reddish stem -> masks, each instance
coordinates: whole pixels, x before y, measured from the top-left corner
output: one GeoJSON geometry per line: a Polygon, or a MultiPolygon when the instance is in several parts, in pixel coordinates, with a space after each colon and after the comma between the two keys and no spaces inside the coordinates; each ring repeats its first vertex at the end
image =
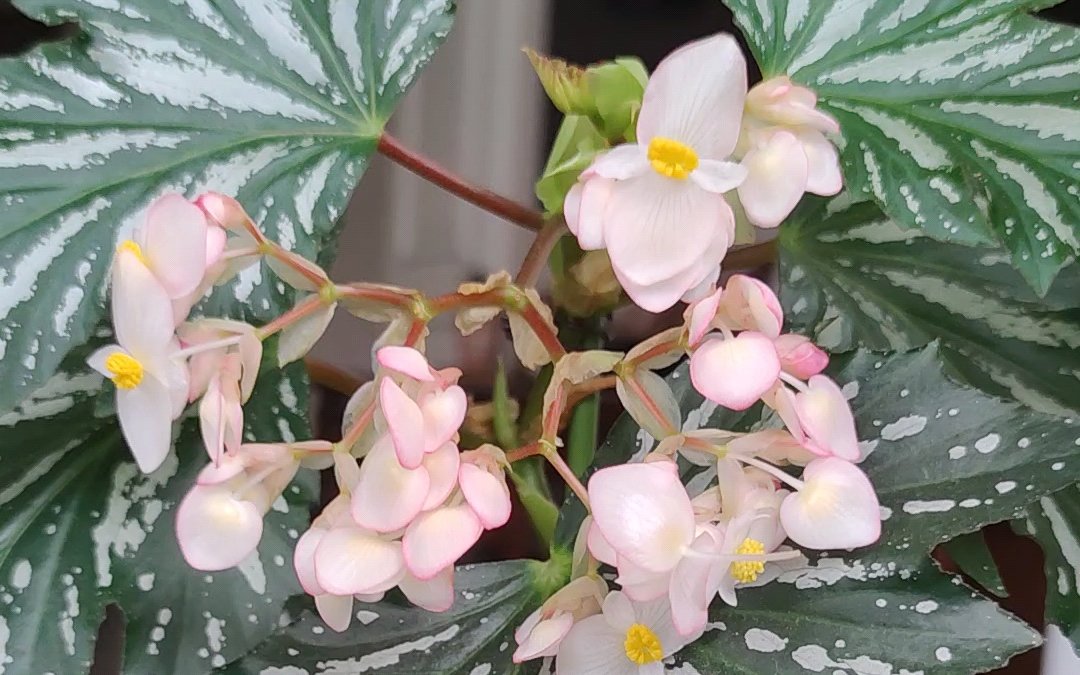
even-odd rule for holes
{"type": "Polygon", "coordinates": [[[665,341],[655,345],[651,348],[627,361],[630,364],[635,367],[654,358],[674,351],[681,350],[680,339],[665,341]]]}
{"type": "Polygon", "coordinates": [[[679,433],[678,429],[674,428],[670,420],[668,420],[659,407],[635,378],[631,377],[623,378],[623,382],[626,387],[643,402],[648,412],[652,415],[662,429],[666,431],[668,435],[675,435],[679,433]]]}
{"type": "Polygon", "coordinates": [[[537,234],[525,256],[515,279],[515,284],[521,287],[535,286],[544,267],[553,249],[558,241],[566,230],[565,220],[561,216],[547,221],[537,234]]]}
{"type": "Polygon", "coordinates": [[[312,294],[285,313],[256,330],[256,335],[261,339],[265,339],[311,313],[323,304],[322,298],[317,294],[312,294]]]}
{"type": "Polygon", "coordinates": [[[375,301],[406,309],[410,308],[414,300],[414,296],[408,293],[401,292],[374,284],[367,284],[360,282],[338,285],[335,290],[341,297],[375,301]]]}
{"type": "Polygon", "coordinates": [[[425,179],[455,195],[487,211],[527,229],[539,231],[544,224],[543,214],[484,188],[473,185],[429,158],[404,146],[396,139],[384,132],[378,142],[378,151],[388,158],[425,179]]]}
{"type": "Polygon", "coordinates": [[[566,354],[566,350],[559,340],[553,328],[529,299],[527,305],[519,311],[520,315],[530,326],[548,352],[552,362],[556,362],[566,354]]]}
{"type": "Polygon", "coordinates": [[[373,420],[376,407],[377,398],[373,398],[372,401],[354,421],[338,445],[349,452],[363,433],[368,424],[373,420]]]}
{"type": "Polygon", "coordinates": [[[506,453],[506,458],[509,463],[513,463],[526,458],[541,454],[542,452],[540,444],[535,442],[530,444],[517,448],[506,453]]]}

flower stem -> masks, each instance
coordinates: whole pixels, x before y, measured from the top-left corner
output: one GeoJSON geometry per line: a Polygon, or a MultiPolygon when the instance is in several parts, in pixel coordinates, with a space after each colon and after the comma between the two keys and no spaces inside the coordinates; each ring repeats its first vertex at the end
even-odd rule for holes
{"type": "Polygon", "coordinates": [[[429,158],[406,147],[398,140],[384,132],[378,142],[378,151],[396,163],[460,198],[524,228],[535,231],[540,231],[544,224],[543,214],[484,188],[473,185],[429,158]]]}
{"type": "Polygon", "coordinates": [[[554,444],[543,439],[538,443],[541,447],[541,453],[576,495],[586,508],[591,511],[587,490],[569,466],[558,452],[554,444]]]}
{"type": "Polygon", "coordinates": [[[801,490],[804,486],[804,482],[789,475],[785,472],[772,465],[752,457],[732,453],[729,455],[739,461],[759,469],[766,472],[797,490],[801,490]]]}
{"type": "Polygon", "coordinates": [[[312,294],[304,299],[287,312],[261,327],[256,329],[255,334],[260,340],[264,340],[274,334],[316,310],[323,302],[319,294],[312,294]]]}
{"type": "Polygon", "coordinates": [[[549,353],[552,362],[555,363],[566,354],[566,350],[558,338],[553,327],[533,304],[529,299],[527,303],[519,312],[521,318],[525,320],[549,353]]]}
{"type": "Polygon", "coordinates": [[[521,287],[535,286],[544,267],[553,249],[560,238],[566,231],[566,225],[563,217],[559,216],[545,222],[542,229],[538,232],[524,258],[520,268],[515,278],[515,284],[521,287]]]}
{"type": "Polygon", "coordinates": [[[368,425],[372,422],[375,413],[377,398],[373,398],[370,404],[354,419],[352,424],[339,443],[338,446],[349,452],[359,439],[368,425]]]}

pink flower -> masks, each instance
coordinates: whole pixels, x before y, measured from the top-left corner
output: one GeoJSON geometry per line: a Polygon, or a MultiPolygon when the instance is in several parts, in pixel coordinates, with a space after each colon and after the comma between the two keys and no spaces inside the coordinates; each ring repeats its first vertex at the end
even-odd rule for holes
{"type": "Polygon", "coordinates": [[[607,584],[597,576],[586,576],[575,579],[555,593],[527,618],[515,631],[515,640],[519,644],[512,657],[514,664],[537,658],[555,656],[563,639],[576,622],[600,613],[603,602],[608,590],[607,584]]]}
{"type": "Polygon", "coordinates": [[[804,336],[796,334],[785,334],[779,336],[775,342],[777,352],[783,371],[801,380],[806,380],[813,376],[821,373],[829,363],[829,357],[827,353],[819,348],[804,336]]]}
{"type": "Polygon", "coordinates": [[[840,388],[827,375],[812,375],[807,384],[785,375],[784,381],[798,388],[796,393],[780,382],[765,397],[765,402],[776,410],[795,439],[809,451],[820,456],[835,456],[848,461],[858,461],[861,456],[853,415],[847,400],[840,388]]]}
{"type": "Polygon", "coordinates": [[[241,374],[240,357],[238,353],[228,354],[223,360],[220,371],[212,376],[199,407],[200,428],[207,452],[212,462],[219,462],[224,452],[237,453],[242,442],[243,424],[240,384],[241,374]]]}
{"type": "Polygon", "coordinates": [[[746,63],[736,42],[730,35],[722,34],[687,44],[666,57],[657,68],[646,87],[636,130],[637,143],[623,144],[604,154],[582,173],[578,183],[567,195],[564,206],[567,223],[583,250],[607,249],[615,274],[632,301],[653,313],[665,310],[682,297],[697,295],[717,280],[720,262],[734,239],[734,215],[722,195],[737,186],[746,175],[742,166],[725,161],[736,147],[746,89],[746,63]]]}
{"type": "Polygon", "coordinates": [[[691,357],[690,364],[691,380],[696,390],[707,398],[725,407],[735,410],[746,410],[774,385],[781,371],[781,366],[773,340],[760,333],[745,331],[736,336],[711,338],[700,345],[691,357]]]}
{"type": "Polygon", "coordinates": [[[751,223],[764,228],[776,227],[791,213],[805,192],[823,195],[837,194],[843,186],[837,151],[824,133],[839,134],[839,125],[832,117],[816,109],[817,97],[812,90],[791,83],[787,76],[779,76],[760,83],[750,90],[746,98],[746,112],[737,151],[747,172],[747,177],[738,188],[739,200],[751,223]]]}
{"type": "Polygon", "coordinates": [[[853,464],[835,457],[823,457],[809,463],[802,475],[803,487],[785,498],[780,508],[780,520],[788,536],[799,545],[820,550],[856,548],[874,543],[880,537],[881,525],[879,503],[872,485],[864,473],[853,464]]]}

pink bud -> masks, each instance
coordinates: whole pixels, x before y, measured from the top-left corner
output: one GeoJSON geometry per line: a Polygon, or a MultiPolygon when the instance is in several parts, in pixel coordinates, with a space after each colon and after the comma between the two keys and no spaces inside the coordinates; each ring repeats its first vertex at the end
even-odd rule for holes
{"type": "Polygon", "coordinates": [[[691,304],[684,313],[684,317],[687,327],[689,346],[693,347],[698,345],[702,339],[713,327],[713,319],[715,318],[722,293],[722,289],[717,289],[711,294],[691,304]]]}
{"type": "Polygon", "coordinates": [[[226,486],[195,485],[184,498],[177,511],[176,532],[182,555],[191,567],[205,571],[217,571],[234,567],[255,550],[261,538],[263,527],[262,515],[254,503],[237,498],[226,486]]]}
{"type": "Polygon", "coordinates": [[[858,461],[861,455],[852,412],[848,403],[839,387],[830,379],[823,375],[816,375],[810,378],[808,391],[795,394],[795,408],[801,428],[808,438],[807,447],[816,454],[831,455],[850,461],[858,461]]]}
{"type": "Polygon", "coordinates": [[[708,340],[695,351],[690,360],[690,375],[695,389],[707,398],[725,407],[735,410],[746,410],[773,386],[780,372],[780,363],[772,340],[760,333],[745,331],[733,338],[716,338],[708,340]]]}
{"type": "Polygon", "coordinates": [[[221,227],[236,232],[247,232],[255,236],[258,241],[262,241],[262,234],[250,226],[250,220],[242,206],[234,198],[215,192],[206,192],[196,198],[195,203],[206,214],[209,219],[221,227]]]}
{"type": "Polygon", "coordinates": [[[494,529],[506,524],[511,514],[511,501],[510,494],[501,470],[496,475],[473,463],[463,462],[459,469],[459,485],[466,501],[476,514],[485,529],[494,529]]]}
{"type": "Polygon", "coordinates": [[[796,334],[784,334],[775,340],[776,347],[783,371],[801,380],[805,380],[822,372],[829,363],[829,355],[804,336],[796,334]]]}
{"type": "Polygon", "coordinates": [[[783,323],[783,312],[779,301],[772,289],[765,283],[752,277],[737,274],[732,276],[728,281],[718,303],[717,318],[730,330],[755,330],[775,340],[780,334],[783,323]]]}
{"type": "Polygon", "coordinates": [[[380,365],[408,376],[416,380],[424,382],[431,382],[435,379],[431,368],[423,354],[412,347],[398,346],[387,346],[379,349],[376,353],[376,359],[380,365]]]}
{"type": "Polygon", "coordinates": [[[395,448],[398,459],[405,468],[414,469],[420,466],[423,459],[425,447],[425,431],[424,416],[420,407],[390,377],[384,377],[380,383],[379,392],[379,403],[395,448]]]}
{"type": "Polygon", "coordinates": [[[815,459],[806,468],[802,477],[804,485],[800,490],[785,497],[780,509],[781,522],[789,537],[800,546],[821,550],[855,548],[872,544],[880,537],[881,525],[879,504],[872,484],[863,472],[853,464],[835,457],[815,459]]]}

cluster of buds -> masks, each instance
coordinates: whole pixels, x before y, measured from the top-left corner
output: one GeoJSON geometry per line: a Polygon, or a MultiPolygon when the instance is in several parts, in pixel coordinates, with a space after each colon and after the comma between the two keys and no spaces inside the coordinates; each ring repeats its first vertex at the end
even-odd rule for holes
{"type": "Polygon", "coordinates": [[[461,453],[457,434],[466,417],[467,397],[457,382],[461,373],[456,369],[433,370],[422,353],[412,347],[390,345],[376,351],[376,379],[360,388],[351,399],[345,422],[345,437],[334,453],[335,473],[341,492],[299,539],[293,562],[305,591],[312,595],[325,623],[340,632],[349,625],[353,600],[378,601],[386,591],[396,586],[416,605],[435,612],[448,610],[453,601],[454,563],[475,544],[484,530],[500,527],[510,518],[511,500],[504,473],[506,458],[501,449],[488,445],[461,453]]]}
{"type": "Polygon", "coordinates": [[[816,109],[817,95],[781,76],[761,83],[748,93],[746,62],[734,37],[723,33],[685,45],[666,57],[648,80],[637,119],[635,143],[623,143],[601,155],[583,171],[565,199],[564,215],[582,250],[607,249],[615,274],[628,296],[642,308],[659,313],[681,299],[691,301],[702,297],[718,279],[720,262],[735,241],[739,217],[758,227],[776,227],[793,210],[805,192],[834,195],[842,188],[837,150],[823,133],[840,131],[833,118],[816,109]]]}
{"type": "Polygon", "coordinates": [[[630,351],[615,369],[619,376],[618,392],[629,414],[661,441],[643,461],[598,470],[587,483],[591,517],[581,534],[593,559],[615,568],[620,589],[599,603],[596,592],[583,597],[580,579],[560,591],[518,630],[516,660],[556,655],[558,672],[577,673],[601,653],[632,672],[644,672],[702,632],[714,597],[735,606],[738,585],[757,582],[768,564],[802,555],[786,541],[807,549],[844,549],[870,545],[880,536],[880,508],[871,482],[856,464],[861,454],[850,407],[839,387],[822,372],[829,360],[826,354],[800,335],[782,334],[783,316],[778,299],[765,283],[737,274],[726,285],[687,307],[684,325],[661,334],[630,351]],[[679,407],[669,385],[652,371],[671,364],[689,353],[691,382],[699,394],[731,410],[745,410],[760,400],[775,410],[786,429],[774,428],[748,433],[711,429],[680,431],[679,407]],[[717,483],[692,496],[680,478],[677,457],[716,470],[717,483]],[[803,467],[800,479],[780,467],[803,467]],[[651,624],[628,620],[632,616],[650,616],[651,624]]]}

